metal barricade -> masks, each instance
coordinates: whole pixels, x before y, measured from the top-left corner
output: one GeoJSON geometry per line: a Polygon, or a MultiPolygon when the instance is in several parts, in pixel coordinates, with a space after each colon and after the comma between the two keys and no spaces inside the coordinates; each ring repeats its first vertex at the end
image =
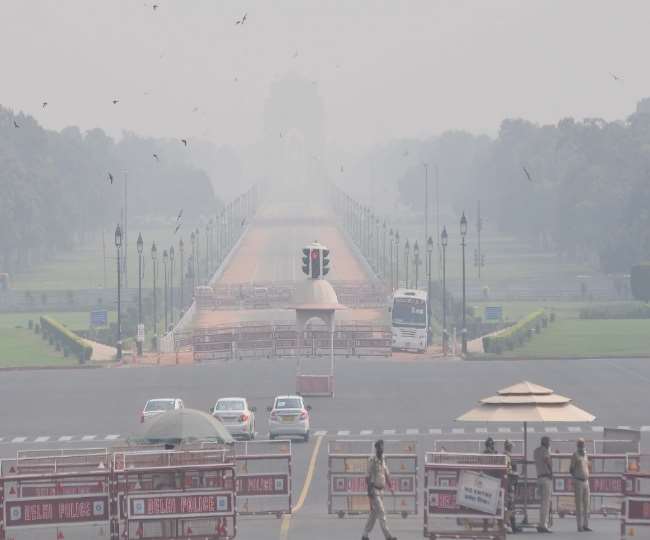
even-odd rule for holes
{"type": "MultiPolygon", "coordinates": [[[[368,460],[374,453],[373,442],[368,440],[338,440],[329,442],[328,451],[328,513],[338,515],[341,519],[346,515],[369,514],[369,501],[367,493],[367,478],[368,460]]],[[[413,441],[401,441],[385,440],[384,458],[391,477],[393,493],[388,489],[384,490],[384,506],[387,513],[400,515],[404,517],[418,513],[418,493],[417,489],[418,471],[417,442],[413,441]]]]}
{"type": "Polygon", "coordinates": [[[624,476],[624,498],[621,515],[621,540],[650,540],[650,455],[641,455],[638,461],[630,461],[624,476]]]}
{"type": "Polygon", "coordinates": [[[505,540],[504,518],[504,501],[507,478],[507,467],[505,455],[468,453],[428,452],[425,456],[424,516],[424,537],[434,539],[459,539],[463,538],[505,540]]]}

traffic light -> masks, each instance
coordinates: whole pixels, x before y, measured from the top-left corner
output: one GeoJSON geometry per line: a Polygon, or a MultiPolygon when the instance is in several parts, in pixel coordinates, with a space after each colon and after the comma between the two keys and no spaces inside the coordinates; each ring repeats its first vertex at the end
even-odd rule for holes
{"type": "Polygon", "coordinates": [[[302,269],[303,273],[304,273],[309,276],[310,274],[310,248],[303,248],[303,255],[302,260],[303,264],[302,269]]]}
{"type": "Polygon", "coordinates": [[[311,260],[310,264],[311,268],[311,275],[312,279],[318,279],[321,274],[321,262],[320,249],[316,248],[311,248],[311,260]]]}
{"type": "Polygon", "coordinates": [[[322,249],[322,276],[326,276],[330,270],[329,266],[330,262],[329,257],[329,250],[327,249],[322,249]]]}

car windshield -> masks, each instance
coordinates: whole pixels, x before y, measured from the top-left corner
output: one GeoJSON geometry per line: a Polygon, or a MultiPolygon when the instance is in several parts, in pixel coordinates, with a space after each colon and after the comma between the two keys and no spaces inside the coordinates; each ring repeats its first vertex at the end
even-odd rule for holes
{"type": "Polygon", "coordinates": [[[145,410],[146,412],[163,411],[172,410],[174,407],[174,400],[156,400],[154,401],[149,401],[146,405],[145,410]]]}
{"type": "Polygon", "coordinates": [[[277,400],[276,401],[275,409],[302,409],[302,402],[300,398],[282,398],[277,400]]]}
{"type": "Polygon", "coordinates": [[[241,411],[245,409],[243,401],[239,400],[229,400],[227,401],[219,401],[216,405],[215,410],[220,411],[241,411]]]}
{"type": "Polygon", "coordinates": [[[392,319],[394,326],[401,326],[418,327],[422,328],[426,327],[426,301],[415,298],[395,298],[393,306],[392,319]]]}

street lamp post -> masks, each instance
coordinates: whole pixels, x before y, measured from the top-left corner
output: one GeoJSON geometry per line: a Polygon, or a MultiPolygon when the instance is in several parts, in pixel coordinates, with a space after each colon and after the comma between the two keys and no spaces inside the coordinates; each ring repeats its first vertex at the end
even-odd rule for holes
{"type": "Polygon", "coordinates": [[[396,258],[395,265],[396,285],[395,289],[399,289],[400,285],[399,276],[399,250],[400,238],[399,231],[395,231],[395,260],[396,258]]]}
{"type": "Polygon", "coordinates": [[[418,289],[419,271],[420,261],[419,252],[419,248],[417,240],[416,240],[414,244],[413,252],[414,256],[415,279],[415,287],[413,288],[418,289]]]}
{"type": "Polygon", "coordinates": [[[381,271],[382,277],[385,281],[387,277],[386,266],[386,222],[384,219],[382,227],[383,234],[382,235],[382,253],[381,266],[382,270],[381,271]]]}
{"type": "Polygon", "coordinates": [[[199,255],[200,249],[199,228],[197,227],[195,232],[196,242],[196,285],[199,286],[201,285],[200,270],[200,253],[199,255]]]}
{"type": "Polygon", "coordinates": [[[448,241],[448,235],[445,227],[444,226],[441,235],[442,257],[442,294],[443,328],[443,355],[447,355],[447,337],[446,314],[446,249],[448,241]]]}
{"type": "Polygon", "coordinates": [[[466,273],[465,252],[466,244],[465,240],[467,231],[467,220],[463,211],[463,213],[460,222],[461,243],[462,251],[462,327],[462,353],[467,354],[467,339],[466,316],[466,273]]]}
{"type": "Polygon", "coordinates": [[[164,323],[163,336],[167,333],[168,327],[168,289],[167,272],[168,258],[168,254],[167,250],[163,250],[163,259],[164,281],[164,295],[163,299],[164,309],[164,323]]]}
{"type": "Polygon", "coordinates": [[[182,237],[179,241],[180,263],[179,267],[180,269],[180,289],[179,308],[181,312],[184,308],[184,275],[185,271],[184,264],[184,243],[182,237]]]}
{"type": "Polygon", "coordinates": [[[140,233],[137,240],[138,263],[138,329],[136,343],[138,357],[143,355],[143,344],[140,338],[140,330],[143,324],[142,317],[142,256],[144,244],[141,233],[140,233]]]}
{"type": "Polygon", "coordinates": [[[390,285],[392,291],[394,288],[394,276],[393,255],[394,233],[392,227],[389,232],[389,238],[390,242],[389,246],[389,252],[390,274],[390,285]]]}
{"type": "Polygon", "coordinates": [[[154,351],[157,352],[158,348],[157,322],[157,254],[157,250],[155,240],[152,245],[151,252],[153,271],[153,323],[154,327],[153,344],[154,351]]]}
{"type": "Polygon", "coordinates": [[[210,249],[210,226],[209,222],[206,226],[206,261],[205,265],[206,271],[205,276],[206,274],[206,282],[209,282],[210,276],[210,260],[211,256],[210,249]]]}
{"type": "Polygon", "coordinates": [[[192,248],[191,255],[191,265],[192,291],[192,296],[196,286],[195,278],[196,279],[195,265],[196,253],[196,237],[194,231],[192,231],[190,236],[192,248]]]}
{"type": "Polygon", "coordinates": [[[174,323],[174,266],[175,252],[173,244],[169,249],[170,269],[170,316],[170,321],[173,327],[174,323]]]}
{"type": "Polygon", "coordinates": [[[118,224],[115,231],[115,244],[117,252],[117,345],[117,360],[121,360],[122,356],[121,327],[121,269],[120,260],[122,241],[122,232],[119,224],[118,224]]]}
{"type": "Polygon", "coordinates": [[[432,324],[431,317],[432,313],[431,306],[431,285],[432,263],[433,241],[430,235],[427,240],[427,294],[428,316],[429,323],[428,326],[428,342],[430,346],[432,342],[432,324]]]}
{"type": "Polygon", "coordinates": [[[409,288],[409,263],[410,245],[408,239],[407,239],[405,243],[404,250],[405,248],[405,284],[406,288],[409,288]]]}

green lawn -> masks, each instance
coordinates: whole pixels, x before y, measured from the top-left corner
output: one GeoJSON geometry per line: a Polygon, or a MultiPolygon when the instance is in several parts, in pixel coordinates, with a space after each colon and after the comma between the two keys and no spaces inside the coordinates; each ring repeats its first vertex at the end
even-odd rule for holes
{"type": "Polygon", "coordinates": [[[596,305],[600,306],[605,305],[615,306],[628,304],[633,306],[637,303],[632,301],[626,302],[594,302],[548,301],[490,301],[486,302],[470,302],[469,305],[475,308],[475,314],[483,319],[485,312],[485,306],[502,306],[504,320],[514,322],[531,313],[541,308],[545,309],[549,313],[553,312],[561,319],[578,319],[581,308],[596,305]]]}
{"type": "MultiPolygon", "coordinates": [[[[49,316],[57,320],[72,330],[81,330],[88,329],[90,324],[90,313],[85,311],[83,312],[68,312],[22,313],[0,313],[0,329],[14,329],[17,327],[27,328],[29,319],[37,323],[41,316],[49,316]]],[[[109,322],[116,321],[116,312],[108,312],[109,322]]]]}
{"type": "Polygon", "coordinates": [[[62,353],[58,352],[40,337],[27,329],[5,328],[0,328],[0,367],[70,366],[79,364],[75,357],[64,358],[62,353]]]}
{"type": "Polygon", "coordinates": [[[600,320],[560,319],[551,324],[540,335],[536,335],[522,347],[501,355],[507,357],[536,357],[561,358],[606,356],[619,357],[645,355],[650,355],[650,320],[646,319],[642,320],[633,319],[621,320],[600,320]]]}

